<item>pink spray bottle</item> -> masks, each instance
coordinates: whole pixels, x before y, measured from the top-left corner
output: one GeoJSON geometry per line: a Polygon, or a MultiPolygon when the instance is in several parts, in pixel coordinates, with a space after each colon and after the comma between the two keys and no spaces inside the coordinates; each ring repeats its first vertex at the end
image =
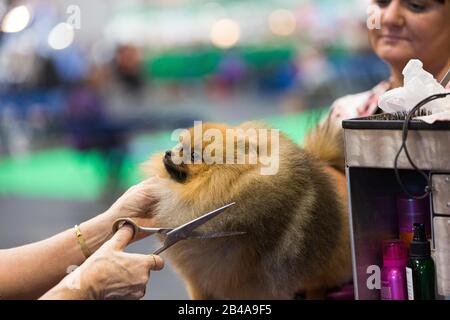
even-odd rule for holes
{"type": "Polygon", "coordinates": [[[403,241],[399,240],[392,240],[384,243],[383,248],[383,267],[381,271],[381,300],[408,300],[406,281],[406,267],[408,259],[408,251],[403,241]]]}

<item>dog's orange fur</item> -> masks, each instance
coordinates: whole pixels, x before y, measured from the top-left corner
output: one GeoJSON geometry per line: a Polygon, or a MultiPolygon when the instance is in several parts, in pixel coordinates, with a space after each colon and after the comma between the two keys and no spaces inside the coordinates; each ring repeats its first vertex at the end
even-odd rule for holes
{"type": "MultiPolygon", "coordinates": [[[[176,226],[194,218],[199,214],[234,200],[238,204],[221,217],[210,221],[203,231],[247,231],[247,235],[242,238],[231,238],[179,243],[167,251],[168,258],[185,281],[191,299],[288,299],[301,290],[311,299],[323,298],[324,290],[344,284],[351,279],[350,239],[347,210],[347,193],[345,177],[339,166],[344,160],[338,159],[340,145],[331,138],[330,131],[320,131],[318,135],[310,136],[304,150],[282,137],[282,163],[280,175],[272,177],[261,177],[258,166],[232,166],[190,165],[185,168],[192,176],[184,184],[171,179],[161,160],[161,155],[157,155],[147,163],[147,173],[161,177],[159,187],[155,192],[160,199],[155,212],[155,221],[161,226],[176,226]],[[283,233],[283,241],[277,240],[278,235],[283,233]],[[302,244],[303,238],[308,245],[302,244]]],[[[223,130],[223,126],[211,125],[223,130]]]]}

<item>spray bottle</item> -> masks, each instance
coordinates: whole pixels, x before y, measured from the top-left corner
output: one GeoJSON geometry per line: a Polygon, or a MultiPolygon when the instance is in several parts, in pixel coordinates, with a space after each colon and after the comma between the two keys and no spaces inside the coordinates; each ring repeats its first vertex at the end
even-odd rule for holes
{"type": "Polygon", "coordinates": [[[407,300],[406,279],[405,269],[408,258],[407,248],[403,241],[399,240],[392,240],[384,243],[383,250],[383,267],[381,271],[381,300],[407,300]]]}
{"type": "Polygon", "coordinates": [[[424,224],[415,223],[414,226],[414,237],[410,244],[410,253],[407,267],[406,268],[407,279],[408,297],[409,300],[435,300],[435,265],[431,256],[431,251],[430,244],[426,237],[425,228],[424,224]]]}

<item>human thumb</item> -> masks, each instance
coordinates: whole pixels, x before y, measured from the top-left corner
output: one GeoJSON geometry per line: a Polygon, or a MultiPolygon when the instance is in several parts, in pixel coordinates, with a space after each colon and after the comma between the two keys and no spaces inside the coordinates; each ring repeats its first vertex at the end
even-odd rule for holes
{"type": "Polygon", "coordinates": [[[134,234],[134,230],[132,226],[128,224],[125,223],[122,227],[119,227],[119,228],[109,241],[109,244],[113,249],[122,251],[130,242],[133,238],[134,234]]]}

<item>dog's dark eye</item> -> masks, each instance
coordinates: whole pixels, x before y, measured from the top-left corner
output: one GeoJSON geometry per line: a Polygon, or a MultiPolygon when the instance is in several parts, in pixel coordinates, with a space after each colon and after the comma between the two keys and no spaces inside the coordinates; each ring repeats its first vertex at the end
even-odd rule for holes
{"type": "Polygon", "coordinates": [[[193,151],[192,153],[191,151],[191,159],[192,163],[194,163],[202,160],[201,154],[200,156],[197,152],[193,151]]]}

